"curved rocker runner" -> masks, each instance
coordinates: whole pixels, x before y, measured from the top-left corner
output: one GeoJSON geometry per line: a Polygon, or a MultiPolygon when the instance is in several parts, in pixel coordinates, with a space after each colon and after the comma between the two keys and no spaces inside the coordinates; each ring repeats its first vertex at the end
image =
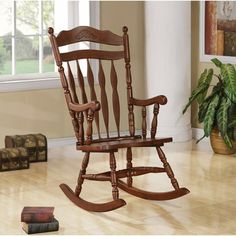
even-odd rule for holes
{"type": "Polygon", "coordinates": [[[65,194],[74,204],[83,209],[89,211],[102,212],[114,210],[123,206],[127,203],[124,200],[119,198],[119,188],[137,197],[152,200],[168,200],[180,197],[190,192],[185,188],[180,188],[178,183],[161,147],[166,143],[171,142],[173,138],[157,138],[156,135],[158,123],[157,119],[159,112],[160,106],[167,104],[167,99],[163,94],[149,99],[138,99],[133,97],[129,45],[128,28],[124,25],[122,37],[107,30],[104,31],[85,26],[80,26],[70,30],[61,32],[55,37],[53,27],[48,29],[49,36],[58,70],[60,74],[61,82],[77,140],[76,147],[80,150],[85,153],[78,179],[76,188],[74,192],[67,184],[61,184],[60,187],[65,194]],[[166,173],[169,178],[174,190],[166,192],[150,192],[133,187],[133,177],[149,173],[166,173]],[[111,191],[113,200],[106,203],[92,203],[85,200],[80,197],[84,180],[103,181],[109,181],[111,184],[111,191]],[[127,99],[127,117],[129,128],[129,135],[120,135],[120,102],[118,90],[118,78],[115,66],[115,61],[123,59],[126,73],[127,99]],[[132,161],[132,147],[155,147],[158,155],[164,167],[156,167],[144,166],[134,167],[132,161]],[[109,154],[110,171],[94,174],[87,174],[86,170],[89,163],[90,154],[96,152],[104,152],[109,154]],[[76,50],[63,53],[59,51],[61,47],[84,41],[115,46],[120,46],[124,49],[115,51],[109,51],[88,49],[84,50],[76,50]],[[115,153],[121,148],[127,149],[126,156],[127,160],[126,169],[116,170],[116,162],[115,153]],[[142,129],[142,135],[135,135],[134,106],[140,107],[141,111],[142,129]],[[97,90],[94,85],[94,79],[93,70],[91,67],[91,59],[97,59],[99,67],[98,75],[98,79],[100,90],[100,98],[97,97],[97,90]],[[111,137],[110,133],[109,120],[110,114],[109,112],[108,99],[112,101],[112,107],[115,123],[117,130],[117,136],[111,137]],[[153,104],[153,118],[151,124],[150,137],[147,137],[146,107],[153,104]],[[81,59],[87,59],[87,74],[83,75],[81,71],[80,64],[81,59]],[[103,69],[103,61],[110,61],[109,80],[103,69]],[[106,137],[102,137],[100,130],[100,125],[101,121],[100,116],[102,116],[106,133],[106,137]],[[110,81],[112,92],[110,99],[106,90],[106,82],[110,81]],[[78,79],[81,101],[79,101],[75,84],[75,79],[78,79]],[[86,93],[84,79],[86,75],[90,92],[89,97],[86,93]],[[96,126],[98,138],[94,140],[93,129],[94,124],[96,126]],[[67,64],[67,72],[65,73],[63,62],[67,64]],[[121,178],[126,178],[127,182],[122,181],[121,178]],[[77,78],[74,78],[75,73],[77,78]]]}

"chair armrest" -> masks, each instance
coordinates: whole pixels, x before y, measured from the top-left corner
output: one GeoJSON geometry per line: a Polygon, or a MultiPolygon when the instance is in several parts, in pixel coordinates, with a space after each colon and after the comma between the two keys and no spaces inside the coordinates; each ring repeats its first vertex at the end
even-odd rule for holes
{"type": "Polygon", "coordinates": [[[130,98],[130,104],[138,106],[147,106],[155,104],[165,105],[167,103],[167,99],[164,95],[160,95],[149,99],[142,99],[144,100],[140,99],[130,98]]]}
{"type": "Polygon", "coordinates": [[[69,108],[72,110],[76,112],[81,112],[86,111],[90,109],[94,112],[100,110],[100,103],[97,101],[93,101],[83,104],[73,103],[69,103],[69,108]]]}

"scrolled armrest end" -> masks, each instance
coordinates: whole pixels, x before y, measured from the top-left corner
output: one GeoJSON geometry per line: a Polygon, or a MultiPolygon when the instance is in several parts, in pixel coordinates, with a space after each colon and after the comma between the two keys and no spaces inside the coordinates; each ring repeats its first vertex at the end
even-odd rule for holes
{"type": "Polygon", "coordinates": [[[161,105],[165,105],[168,101],[167,97],[163,95],[160,95],[159,98],[160,102],[159,102],[161,105]]]}
{"type": "Polygon", "coordinates": [[[165,105],[167,103],[167,99],[166,96],[162,95],[161,95],[147,99],[140,99],[132,98],[131,97],[130,102],[132,105],[141,106],[147,106],[155,104],[165,105]]]}

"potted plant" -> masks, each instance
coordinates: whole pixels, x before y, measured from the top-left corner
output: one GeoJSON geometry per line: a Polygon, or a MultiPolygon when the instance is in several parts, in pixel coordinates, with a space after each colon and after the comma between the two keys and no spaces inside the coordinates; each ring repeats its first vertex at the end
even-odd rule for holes
{"type": "Polygon", "coordinates": [[[198,117],[199,123],[203,123],[204,129],[204,135],[198,142],[204,138],[210,136],[211,144],[213,149],[216,153],[225,154],[231,154],[236,152],[234,146],[234,140],[236,140],[236,133],[234,128],[236,125],[236,72],[234,66],[231,64],[224,64],[216,58],[210,60],[219,68],[220,72],[219,74],[214,74],[213,69],[205,69],[201,75],[198,81],[197,87],[193,91],[190,97],[188,102],[183,111],[184,114],[192,102],[196,100],[199,106],[198,117]],[[217,82],[212,84],[214,78],[217,82]]]}

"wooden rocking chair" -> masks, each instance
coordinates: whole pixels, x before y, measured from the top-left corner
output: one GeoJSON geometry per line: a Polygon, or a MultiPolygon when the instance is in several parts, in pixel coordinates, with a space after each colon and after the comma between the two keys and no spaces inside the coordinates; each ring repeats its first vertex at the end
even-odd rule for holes
{"type": "Polygon", "coordinates": [[[163,95],[144,100],[137,99],[133,97],[132,87],[131,82],[130,59],[128,31],[128,27],[123,27],[123,36],[119,36],[109,31],[104,31],[85,26],[81,26],[67,31],[62,31],[55,37],[54,30],[50,27],[48,31],[56,63],[57,64],[66,101],[72,121],[77,140],[76,147],[85,153],[78,179],[77,185],[74,192],[67,184],[61,184],[60,187],[67,197],[78,206],[88,211],[103,212],[113,210],[122,207],[127,203],[124,200],[119,198],[118,188],[138,197],[153,200],[167,200],[177,198],[189,193],[189,190],[185,188],[180,188],[177,181],[161,147],[164,143],[171,142],[173,138],[155,138],[157,126],[157,116],[159,112],[159,106],[167,103],[167,98],[163,95]],[[130,135],[126,136],[120,134],[120,107],[117,86],[117,75],[114,60],[124,59],[126,73],[127,93],[128,122],[130,135]],[[159,173],[166,172],[175,190],[167,192],[150,192],[139,189],[132,186],[132,177],[149,173],[159,173]],[[84,180],[107,181],[111,181],[113,201],[105,203],[92,203],[84,200],[80,196],[84,180]],[[162,163],[164,167],[133,167],[132,162],[132,147],[155,147],[162,163]],[[105,88],[105,76],[102,64],[102,60],[107,60],[111,62],[110,74],[110,78],[112,90],[112,102],[115,121],[117,129],[117,136],[112,138],[109,132],[109,115],[107,94],[105,88]],[[86,174],[86,169],[88,165],[91,152],[105,152],[109,153],[110,171],[97,174],[86,174]],[[90,50],[76,50],[64,53],[60,52],[59,48],[67,45],[84,41],[116,46],[122,46],[122,50],[118,51],[90,50]],[[98,59],[99,65],[98,79],[101,93],[101,98],[99,103],[95,90],[93,73],[90,64],[90,59],[98,59]],[[115,153],[121,148],[127,148],[127,169],[116,170],[116,164],[115,153]],[[138,106],[142,107],[142,135],[135,135],[134,106],[138,106]],[[85,92],[84,79],[80,68],[79,59],[87,59],[87,78],[90,89],[90,99],[85,92]],[[154,105],[153,118],[151,125],[151,132],[150,138],[146,137],[146,107],[150,105],[154,105]],[[75,82],[70,63],[74,60],[77,70],[77,76],[82,98],[80,102],[76,93],[76,89],[75,82]],[[106,138],[102,138],[100,133],[99,116],[102,111],[106,132],[106,138]],[[95,121],[98,133],[98,138],[93,140],[93,121],[95,121]],[[66,77],[62,62],[67,63],[68,71],[66,77]],[[84,133],[84,116],[87,121],[86,136],[84,133]],[[123,178],[127,178],[127,183],[121,180],[123,178]]]}

